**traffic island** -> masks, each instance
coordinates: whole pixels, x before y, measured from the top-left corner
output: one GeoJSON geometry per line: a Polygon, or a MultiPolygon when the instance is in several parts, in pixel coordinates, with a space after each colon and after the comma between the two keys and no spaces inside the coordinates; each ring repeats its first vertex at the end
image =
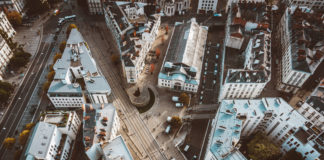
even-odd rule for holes
{"type": "Polygon", "coordinates": [[[127,93],[132,104],[136,106],[140,113],[143,113],[149,110],[153,105],[155,101],[155,96],[153,91],[149,88],[145,86],[144,87],[134,86],[128,89],[127,88],[127,93]]]}

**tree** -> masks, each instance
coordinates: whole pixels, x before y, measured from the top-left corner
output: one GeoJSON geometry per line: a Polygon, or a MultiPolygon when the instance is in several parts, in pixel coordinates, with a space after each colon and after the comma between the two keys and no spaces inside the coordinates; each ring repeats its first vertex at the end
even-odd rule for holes
{"type": "Polygon", "coordinates": [[[299,152],[296,151],[296,148],[294,148],[290,150],[282,157],[282,160],[305,160],[305,156],[304,158],[303,155],[299,152]]]}
{"type": "Polygon", "coordinates": [[[59,47],[60,52],[63,53],[66,46],[66,41],[62,41],[59,47]]]}
{"type": "Polygon", "coordinates": [[[14,56],[14,57],[10,59],[9,66],[9,67],[13,69],[17,69],[21,67],[26,65],[28,63],[28,59],[27,61],[26,59],[22,57],[18,57],[14,56]]]}
{"type": "Polygon", "coordinates": [[[179,100],[186,105],[188,105],[190,100],[189,96],[185,93],[184,92],[180,94],[179,100]]]}
{"type": "Polygon", "coordinates": [[[162,45],[164,45],[165,39],[163,34],[161,38],[162,45]]]}
{"type": "Polygon", "coordinates": [[[134,30],[133,35],[135,38],[136,36],[136,30],[134,30]]]}
{"type": "Polygon", "coordinates": [[[2,89],[8,92],[12,93],[12,92],[14,88],[10,83],[6,82],[0,81],[0,89],[2,89]]]}
{"type": "Polygon", "coordinates": [[[27,130],[31,130],[35,124],[33,123],[29,123],[25,125],[25,129],[27,130]]]}
{"type": "Polygon", "coordinates": [[[5,139],[3,143],[4,147],[7,149],[11,149],[15,143],[16,139],[12,137],[9,137],[5,138],[5,139]]]}
{"type": "Polygon", "coordinates": [[[46,81],[43,85],[43,91],[47,93],[48,90],[50,86],[51,82],[50,81],[46,81]]]}
{"type": "Polygon", "coordinates": [[[16,11],[12,11],[10,12],[9,12],[6,14],[8,19],[9,20],[11,24],[16,25],[21,25],[22,23],[22,16],[16,11]]]}
{"type": "Polygon", "coordinates": [[[155,66],[152,62],[152,64],[150,64],[150,71],[152,75],[155,68],[155,66]]]}
{"type": "Polygon", "coordinates": [[[19,138],[19,143],[22,145],[24,145],[26,142],[28,138],[30,131],[31,130],[24,130],[20,133],[19,138]]]}
{"type": "Polygon", "coordinates": [[[56,54],[53,59],[53,64],[55,64],[57,60],[61,58],[62,56],[62,54],[60,53],[56,53],[56,54]]]}
{"type": "Polygon", "coordinates": [[[27,14],[30,15],[40,14],[44,12],[49,9],[49,5],[47,1],[41,0],[30,0],[26,1],[27,14]]]}
{"type": "Polygon", "coordinates": [[[168,34],[168,33],[169,28],[167,24],[165,28],[166,33],[164,34],[168,34]]]}
{"type": "Polygon", "coordinates": [[[182,123],[181,119],[177,116],[173,116],[170,123],[172,127],[179,127],[183,124],[182,123]]]}
{"type": "Polygon", "coordinates": [[[3,89],[0,89],[0,103],[2,103],[2,104],[6,102],[7,102],[8,98],[9,100],[10,94],[10,93],[3,89]]]}
{"type": "Polygon", "coordinates": [[[111,57],[112,62],[116,65],[118,64],[120,60],[120,56],[117,54],[113,54],[111,57]]]}
{"type": "Polygon", "coordinates": [[[161,52],[159,48],[156,48],[156,52],[155,50],[157,58],[159,58],[161,52]]]}
{"type": "Polygon", "coordinates": [[[71,30],[75,28],[76,29],[78,29],[76,25],[74,24],[70,24],[68,27],[66,33],[68,37],[69,35],[71,31],[71,30]]]}
{"type": "Polygon", "coordinates": [[[52,81],[53,80],[55,75],[55,71],[52,71],[48,73],[47,77],[48,81],[52,81]]]}
{"type": "Polygon", "coordinates": [[[254,137],[247,145],[247,150],[249,159],[258,160],[269,160],[280,155],[280,149],[276,146],[263,135],[259,133],[254,136],[254,137]]]}
{"type": "Polygon", "coordinates": [[[51,64],[49,67],[50,72],[51,71],[54,71],[54,67],[53,69],[54,64],[51,64]]]}

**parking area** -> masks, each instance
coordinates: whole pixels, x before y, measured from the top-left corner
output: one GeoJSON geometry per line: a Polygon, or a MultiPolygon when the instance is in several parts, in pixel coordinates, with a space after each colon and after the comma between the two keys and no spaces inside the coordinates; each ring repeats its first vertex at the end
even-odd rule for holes
{"type": "Polygon", "coordinates": [[[216,26],[214,27],[210,27],[207,39],[207,43],[206,45],[203,65],[202,70],[201,81],[199,91],[196,98],[196,104],[206,104],[217,103],[218,99],[220,78],[220,73],[221,55],[222,57],[221,51],[224,35],[224,26],[216,26]]]}

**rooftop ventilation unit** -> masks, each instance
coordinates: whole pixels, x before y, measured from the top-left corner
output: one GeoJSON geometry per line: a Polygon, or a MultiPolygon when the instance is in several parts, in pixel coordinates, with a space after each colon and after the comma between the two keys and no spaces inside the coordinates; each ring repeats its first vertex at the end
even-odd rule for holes
{"type": "Polygon", "coordinates": [[[78,88],[80,86],[79,83],[73,83],[73,87],[76,88],[78,88]]]}

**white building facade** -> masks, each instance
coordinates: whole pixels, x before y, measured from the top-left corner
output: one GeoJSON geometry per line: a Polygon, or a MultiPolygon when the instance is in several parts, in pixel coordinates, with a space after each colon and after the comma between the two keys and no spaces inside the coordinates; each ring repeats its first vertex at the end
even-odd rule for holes
{"type": "Polygon", "coordinates": [[[324,36],[323,32],[324,24],[321,23],[318,25],[309,18],[304,19],[300,17],[309,17],[314,16],[321,17],[321,15],[317,15],[313,14],[311,10],[307,8],[297,8],[294,6],[286,9],[286,10],[280,22],[278,35],[280,37],[282,57],[281,62],[278,81],[276,88],[281,91],[295,93],[301,88],[306,81],[315,71],[324,58],[324,56],[320,53],[324,51],[324,40],[315,38],[319,36],[324,36]]]}
{"type": "Polygon", "coordinates": [[[286,0],[287,4],[290,5],[305,7],[316,9],[324,9],[324,1],[318,0],[286,0]]]}
{"type": "Polygon", "coordinates": [[[0,30],[4,31],[7,34],[8,38],[13,38],[16,33],[16,32],[7,18],[7,17],[3,11],[1,11],[0,14],[0,30]]]}
{"type": "Polygon", "coordinates": [[[11,57],[12,59],[13,53],[12,51],[6,42],[2,37],[1,35],[0,38],[0,80],[3,80],[3,75],[5,74],[7,66],[9,64],[11,57]]]}
{"type": "Polygon", "coordinates": [[[5,9],[9,11],[16,11],[21,14],[24,15],[24,9],[26,2],[26,0],[1,0],[0,3],[0,8],[5,9]]]}
{"type": "Polygon", "coordinates": [[[219,0],[199,0],[198,4],[197,13],[205,13],[209,11],[216,12],[218,1],[219,0]]]}
{"type": "Polygon", "coordinates": [[[102,0],[87,0],[89,12],[91,15],[102,15],[103,13],[103,9],[102,0]]]}
{"type": "Polygon", "coordinates": [[[190,0],[161,0],[160,3],[160,5],[163,9],[165,15],[168,16],[174,16],[176,14],[182,15],[185,12],[190,8],[190,0]]]}

